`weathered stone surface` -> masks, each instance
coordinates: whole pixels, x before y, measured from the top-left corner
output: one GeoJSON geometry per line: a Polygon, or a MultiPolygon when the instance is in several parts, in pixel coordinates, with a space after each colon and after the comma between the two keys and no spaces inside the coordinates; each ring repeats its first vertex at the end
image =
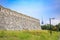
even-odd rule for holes
{"type": "Polygon", "coordinates": [[[9,9],[5,8],[1,6],[0,7],[0,29],[9,30],[40,30],[41,29],[40,25],[39,20],[29,16],[16,12],[9,9]]]}

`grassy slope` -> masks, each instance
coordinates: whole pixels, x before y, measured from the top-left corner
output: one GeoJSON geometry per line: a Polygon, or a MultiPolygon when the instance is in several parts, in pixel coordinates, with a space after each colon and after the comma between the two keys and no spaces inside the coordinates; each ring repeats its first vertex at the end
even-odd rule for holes
{"type": "Polygon", "coordinates": [[[58,40],[58,37],[59,33],[57,32],[53,32],[52,35],[47,31],[41,31],[43,30],[39,31],[0,31],[0,40],[58,40]]]}

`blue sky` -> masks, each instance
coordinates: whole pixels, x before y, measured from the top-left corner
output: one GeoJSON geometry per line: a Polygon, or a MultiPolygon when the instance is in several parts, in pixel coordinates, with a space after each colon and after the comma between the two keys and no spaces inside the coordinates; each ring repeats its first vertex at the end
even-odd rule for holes
{"type": "Polygon", "coordinates": [[[42,17],[45,24],[50,22],[48,22],[49,20],[49,18],[53,18],[54,16],[55,19],[53,23],[55,24],[56,22],[59,23],[60,21],[60,0],[0,0],[0,5],[4,6],[5,7],[16,11],[26,15],[31,16],[40,20],[42,20],[42,17]],[[57,20],[58,20],[58,21],[57,22],[57,20]]]}

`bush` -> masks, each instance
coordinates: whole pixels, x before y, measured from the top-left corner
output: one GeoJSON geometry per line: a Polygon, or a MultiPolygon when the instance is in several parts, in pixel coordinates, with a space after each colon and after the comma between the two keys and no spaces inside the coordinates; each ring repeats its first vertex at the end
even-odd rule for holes
{"type": "Polygon", "coordinates": [[[5,37],[5,31],[4,30],[0,30],[0,37],[5,37]]]}

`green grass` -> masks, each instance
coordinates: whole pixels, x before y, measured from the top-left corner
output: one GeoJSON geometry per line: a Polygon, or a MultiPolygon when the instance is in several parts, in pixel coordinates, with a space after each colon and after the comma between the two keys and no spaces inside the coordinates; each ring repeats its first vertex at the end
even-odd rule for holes
{"type": "Polygon", "coordinates": [[[9,30],[11,31],[6,31],[0,30],[0,40],[58,40],[59,39],[58,35],[59,37],[60,32],[52,32],[52,34],[49,33],[49,31],[44,31],[46,30],[42,31],[44,30],[36,31],[13,31],[9,30]]]}

